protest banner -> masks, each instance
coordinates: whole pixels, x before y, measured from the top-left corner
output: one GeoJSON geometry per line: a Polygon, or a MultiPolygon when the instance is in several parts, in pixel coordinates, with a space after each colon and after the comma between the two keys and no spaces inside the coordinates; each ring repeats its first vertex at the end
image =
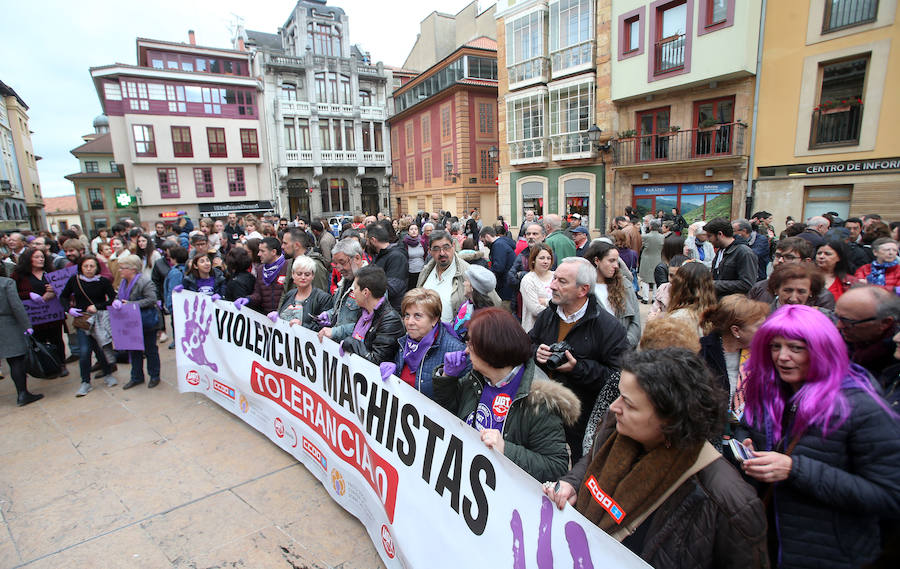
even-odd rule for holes
{"type": "Polygon", "coordinates": [[[49,322],[58,321],[65,318],[65,311],[58,298],[54,297],[48,301],[23,300],[26,311],[31,321],[32,326],[49,322]]]}
{"type": "Polygon", "coordinates": [[[486,447],[476,431],[393,375],[383,382],[378,367],[354,354],[340,355],[337,344],[327,339],[320,343],[315,333],[280,320],[276,324],[252,310],[236,310],[231,302],[215,301],[204,295],[185,291],[172,294],[179,391],[202,393],[262,433],[305,465],[321,482],[331,497],[362,522],[387,568],[456,568],[472,564],[519,569],[560,567],[637,569],[649,566],[569,506],[561,511],[542,495],[540,484],[502,455],[486,447]]]}
{"type": "Polygon", "coordinates": [[[113,345],[116,350],[144,350],[143,333],[140,310],[137,302],[128,302],[118,309],[109,305],[108,310],[113,345]]]}
{"type": "Polygon", "coordinates": [[[47,273],[46,276],[49,283],[58,297],[60,296],[66,284],[71,277],[77,273],[77,265],[73,265],[63,269],[47,273]]]}

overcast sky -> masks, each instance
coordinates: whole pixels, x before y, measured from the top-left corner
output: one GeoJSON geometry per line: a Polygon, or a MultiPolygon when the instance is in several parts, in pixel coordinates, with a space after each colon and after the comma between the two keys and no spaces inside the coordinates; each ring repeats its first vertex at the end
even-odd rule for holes
{"type": "MultiPolygon", "coordinates": [[[[74,194],[74,187],[63,176],[77,171],[77,160],[68,151],[82,143],[81,135],[92,132],[92,119],[102,112],[88,69],[93,66],[115,63],[136,64],[135,37],[186,42],[188,29],[195,30],[198,45],[230,48],[231,31],[238,16],[248,29],[274,33],[287,19],[296,2],[291,0],[155,0],[146,3],[105,0],[33,0],[20,2],[5,2],[0,23],[3,56],[0,60],[0,79],[15,90],[28,106],[35,153],[43,158],[38,164],[43,196],[47,197],[74,194]]],[[[373,61],[395,66],[402,65],[419,32],[419,23],[433,11],[455,14],[472,0],[426,0],[383,2],[368,0],[330,0],[327,4],[342,7],[349,16],[351,43],[357,43],[371,53],[373,61]]],[[[493,0],[480,0],[479,6],[482,11],[493,4],[493,0]]]]}

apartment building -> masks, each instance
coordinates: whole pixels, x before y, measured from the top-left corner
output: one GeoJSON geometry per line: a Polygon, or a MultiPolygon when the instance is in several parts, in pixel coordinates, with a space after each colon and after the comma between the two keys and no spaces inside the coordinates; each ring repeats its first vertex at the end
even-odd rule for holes
{"type": "Polygon", "coordinates": [[[13,88],[0,81],[0,228],[5,230],[22,229],[40,230],[47,227],[37,166],[40,157],[35,154],[32,142],[28,111],[29,107],[13,88]]]}

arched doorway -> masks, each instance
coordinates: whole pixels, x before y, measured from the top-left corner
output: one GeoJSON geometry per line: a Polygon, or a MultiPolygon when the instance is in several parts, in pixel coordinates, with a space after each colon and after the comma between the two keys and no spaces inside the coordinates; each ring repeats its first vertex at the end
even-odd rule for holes
{"type": "Polygon", "coordinates": [[[361,178],[361,201],[362,211],[367,215],[376,215],[381,209],[379,205],[378,182],[375,178],[361,178]]]}
{"type": "Polygon", "coordinates": [[[290,216],[292,220],[298,215],[310,219],[310,213],[309,188],[307,181],[303,179],[292,179],[287,181],[288,201],[290,216]]]}

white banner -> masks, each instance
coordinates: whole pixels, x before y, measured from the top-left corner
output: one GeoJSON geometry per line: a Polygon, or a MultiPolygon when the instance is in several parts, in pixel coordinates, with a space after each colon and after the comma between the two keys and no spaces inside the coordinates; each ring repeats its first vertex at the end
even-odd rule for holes
{"type": "Polygon", "coordinates": [[[304,464],[318,478],[333,499],[362,522],[388,568],[453,568],[477,563],[490,568],[549,569],[555,566],[588,569],[593,567],[646,568],[646,564],[570,507],[560,511],[542,495],[540,484],[499,453],[487,448],[480,440],[479,433],[394,376],[384,383],[376,366],[355,355],[339,356],[338,345],[327,339],[321,344],[312,331],[271,321],[250,309],[236,310],[231,303],[188,292],[173,293],[179,391],[201,392],[265,435],[304,464]]]}

